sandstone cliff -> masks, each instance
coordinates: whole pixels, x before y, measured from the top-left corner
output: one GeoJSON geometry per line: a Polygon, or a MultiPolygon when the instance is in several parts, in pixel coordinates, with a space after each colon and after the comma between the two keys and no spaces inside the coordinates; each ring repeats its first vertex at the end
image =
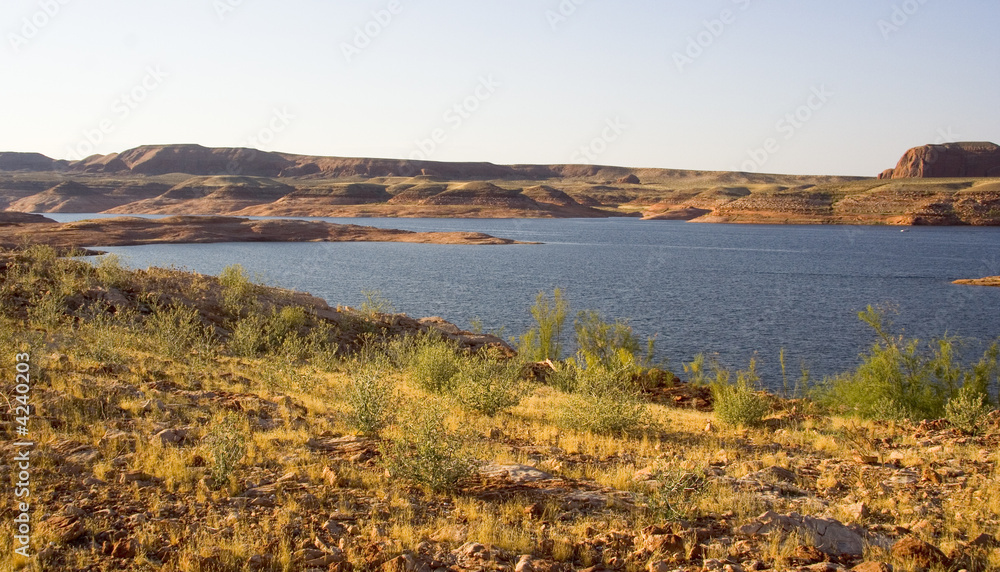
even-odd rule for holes
{"type": "Polygon", "coordinates": [[[878,177],[883,179],[916,178],[1000,177],[1000,146],[989,142],[961,142],[936,145],[925,145],[908,150],[900,160],[895,169],[885,171],[878,177]]]}

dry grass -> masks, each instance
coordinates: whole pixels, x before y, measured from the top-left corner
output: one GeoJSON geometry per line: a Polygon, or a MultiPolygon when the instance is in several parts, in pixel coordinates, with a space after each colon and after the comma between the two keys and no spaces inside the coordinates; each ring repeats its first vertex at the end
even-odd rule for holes
{"type": "MultiPolygon", "coordinates": [[[[903,526],[946,551],[957,550],[980,534],[1000,534],[1000,460],[995,429],[984,437],[965,437],[913,426],[777,411],[760,428],[713,427],[713,414],[648,404],[645,425],[627,434],[599,434],[558,423],[554,413],[571,396],[537,383],[519,404],[490,418],[463,407],[451,398],[427,394],[406,366],[388,371],[399,394],[399,418],[428,408],[441,414],[447,433],[462,436],[461,453],[482,463],[532,465],[557,477],[550,483],[522,488],[473,476],[444,494],[389,476],[378,456],[332,454],[307,445],[313,440],[354,434],[346,393],[358,362],[352,359],[321,366],[308,360],[282,361],[273,355],[251,358],[229,356],[221,340],[211,353],[194,346],[167,358],[146,342],[140,313],[123,320],[64,322],[44,330],[26,328],[22,302],[7,289],[0,300],[19,322],[0,322],[0,339],[31,350],[39,365],[32,430],[41,454],[33,468],[36,524],[65,511],[85,528],[82,537],[65,542],[40,525],[32,546],[44,556],[27,562],[27,569],[244,570],[253,556],[268,570],[297,570],[302,566],[302,550],[323,543],[336,547],[359,570],[408,551],[441,550],[448,554],[473,541],[513,555],[528,554],[581,567],[615,559],[623,570],[645,570],[652,555],[636,556],[639,546],[615,548],[622,537],[641,545],[645,527],[662,526],[683,534],[689,550],[702,545],[703,556],[677,565],[698,568],[702,557],[743,562],[760,560],[777,569],[792,565],[796,548],[808,541],[793,535],[743,539],[730,531],[768,510],[827,516],[897,539],[903,526]],[[229,414],[245,419],[246,447],[223,483],[211,483],[213,459],[209,436],[229,414]],[[805,496],[767,492],[779,483],[765,474],[774,466],[792,471],[805,496]],[[566,495],[583,489],[620,500],[603,506],[573,505],[566,495]],[[189,429],[183,443],[165,445],[152,437],[164,427],[189,429]],[[106,555],[122,539],[134,540],[137,551],[106,555]],[[142,472],[152,481],[123,484],[124,475],[142,472]],[[918,481],[898,486],[890,481],[910,470],[918,481]],[[924,481],[924,468],[941,475],[941,484],[924,481]],[[850,504],[865,503],[867,516],[852,515],[850,504]],[[71,449],[93,449],[94,456],[72,457],[71,449]],[[875,456],[874,465],[855,461],[858,455],[875,456]],[[118,342],[97,351],[101,339],[118,342]]],[[[179,274],[165,271],[133,275],[135,289],[157,287],[159,295],[213,297],[211,279],[169,280],[179,274]]],[[[0,535],[0,561],[6,569],[15,566],[10,535],[0,535]]],[[[997,555],[966,551],[981,570],[1000,567],[997,555]]],[[[384,429],[384,443],[405,436],[398,420],[384,429]]],[[[893,563],[891,554],[870,547],[868,557],[893,563]]],[[[77,280],[98,284],[98,278],[79,268],[77,280]]]]}

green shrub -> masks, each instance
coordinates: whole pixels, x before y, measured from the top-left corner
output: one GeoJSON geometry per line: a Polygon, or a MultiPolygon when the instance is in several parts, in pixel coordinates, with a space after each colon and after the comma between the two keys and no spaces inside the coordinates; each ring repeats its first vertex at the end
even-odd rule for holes
{"type": "Polygon", "coordinates": [[[453,379],[459,371],[459,361],[454,344],[443,340],[426,337],[419,342],[414,352],[411,369],[413,380],[419,388],[432,393],[443,394],[450,392],[454,386],[453,379]]]}
{"type": "Polygon", "coordinates": [[[27,311],[29,323],[33,327],[44,330],[55,330],[69,323],[70,318],[66,305],[66,296],[61,292],[54,290],[49,290],[32,297],[27,311]]]}
{"type": "Polygon", "coordinates": [[[558,425],[568,429],[580,429],[599,434],[615,435],[632,431],[642,426],[647,420],[647,409],[637,392],[619,388],[612,388],[600,393],[576,394],[570,395],[556,411],[556,421],[558,425]]]}
{"type": "Polygon", "coordinates": [[[212,482],[215,487],[221,487],[228,483],[230,477],[246,454],[250,431],[248,427],[247,420],[234,413],[229,412],[224,415],[215,419],[209,432],[204,439],[203,443],[207,448],[212,462],[211,469],[212,482]]]}
{"type": "Polygon", "coordinates": [[[107,254],[100,257],[96,269],[97,277],[104,286],[111,288],[123,288],[129,284],[132,275],[130,271],[122,266],[121,259],[118,255],[112,254],[107,254]]]}
{"type": "Polygon", "coordinates": [[[425,402],[405,420],[400,429],[400,436],[382,447],[383,463],[389,474],[435,491],[446,491],[455,489],[460,481],[473,473],[475,466],[474,460],[463,453],[463,438],[458,434],[448,430],[445,424],[442,403],[425,402]]]}
{"type": "Polygon", "coordinates": [[[463,406],[491,417],[519,405],[525,394],[526,387],[520,378],[520,364],[510,360],[503,360],[491,355],[473,356],[461,361],[458,371],[454,379],[454,395],[463,406]]]}
{"type": "Polygon", "coordinates": [[[998,377],[998,356],[1000,348],[996,342],[985,352],[978,363],[967,367],[958,362],[956,356],[957,339],[945,336],[934,340],[929,344],[890,333],[884,310],[878,310],[870,306],[859,314],[859,318],[873,328],[878,339],[862,358],[862,363],[853,371],[825,381],[819,392],[820,399],[830,407],[866,418],[883,419],[908,419],[915,420],[939,418],[945,414],[945,405],[966,386],[968,391],[986,396],[1000,384],[998,377]]]}
{"type": "Polygon", "coordinates": [[[650,361],[653,350],[653,339],[647,342],[647,355],[640,357],[641,344],[628,323],[620,320],[610,323],[603,320],[596,311],[581,311],[574,322],[578,354],[584,366],[589,367],[600,365],[607,367],[616,367],[627,361],[637,365],[650,361]]]}
{"type": "Polygon", "coordinates": [[[369,363],[358,370],[352,375],[346,398],[351,409],[350,418],[355,427],[365,434],[376,435],[391,422],[392,415],[396,402],[395,385],[389,376],[387,363],[369,363]]]}
{"type": "Polygon", "coordinates": [[[755,360],[751,360],[748,370],[736,372],[736,381],[731,383],[731,376],[729,372],[720,368],[716,371],[716,379],[712,386],[715,415],[719,421],[733,426],[760,427],[763,423],[763,419],[771,409],[760,393],[759,378],[756,372],[755,360]]]}
{"type": "Polygon", "coordinates": [[[241,265],[235,264],[224,268],[218,278],[223,288],[223,309],[232,316],[240,316],[257,309],[256,288],[249,275],[241,265]]]}
{"type": "Polygon", "coordinates": [[[557,288],[553,292],[551,300],[542,291],[537,295],[535,304],[531,308],[531,313],[536,325],[520,338],[518,351],[522,358],[529,361],[561,360],[562,348],[561,339],[562,331],[569,308],[568,303],[563,296],[563,291],[557,288]]]}
{"type": "Polygon", "coordinates": [[[395,309],[391,301],[387,298],[378,290],[365,290],[362,292],[365,297],[365,301],[361,304],[361,312],[370,319],[374,319],[381,314],[391,314],[395,313],[395,309]]]}
{"type": "Polygon", "coordinates": [[[254,311],[235,321],[229,341],[229,349],[236,355],[244,357],[255,357],[269,353],[278,353],[294,360],[302,358],[308,353],[309,347],[308,340],[299,335],[299,329],[306,324],[306,312],[304,308],[295,306],[286,306],[279,309],[272,309],[269,315],[254,311]]]}
{"type": "Polygon", "coordinates": [[[945,407],[945,417],[953,427],[968,435],[977,435],[982,432],[988,416],[994,409],[988,404],[987,395],[972,388],[963,387],[956,396],[950,399],[945,407]]]}
{"type": "Polygon", "coordinates": [[[177,359],[187,355],[194,349],[207,350],[210,346],[211,336],[208,329],[202,325],[199,313],[196,308],[177,305],[173,305],[165,307],[160,306],[145,320],[145,329],[148,333],[154,349],[172,358],[177,359]]]}

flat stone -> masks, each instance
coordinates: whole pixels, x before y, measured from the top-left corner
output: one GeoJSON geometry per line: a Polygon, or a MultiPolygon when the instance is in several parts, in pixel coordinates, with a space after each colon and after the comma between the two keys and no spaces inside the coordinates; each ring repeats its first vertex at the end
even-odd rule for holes
{"type": "Polygon", "coordinates": [[[862,556],[864,551],[864,540],[857,534],[838,521],[833,519],[804,516],[794,513],[782,515],[769,511],[750,523],[737,528],[736,533],[745,535],[768,534],[774,532],[781,532],[786,534],[797,533],[808,539],[819,549],[828,554],[837,556],[844,555],[862,556]]]}

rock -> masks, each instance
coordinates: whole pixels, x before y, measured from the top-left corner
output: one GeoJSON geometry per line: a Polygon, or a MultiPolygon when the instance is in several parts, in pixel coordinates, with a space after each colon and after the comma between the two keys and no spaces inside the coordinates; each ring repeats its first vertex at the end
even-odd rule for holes
{"type": "Polygon", "coordinates": [[[794,513],[782,515],[769,511],[750,523],[734,529],[739,534],[747,535],[768,534],[774,532],[780,532],[786,534],[797,533],[809,540],[820,550],[833,556],[851,555],[862,556],[864,549],[864,541],[860,536],[838,521],[833,519],[804,516],[794,513]]]}
{"type": "Polygon", "coordinates": [[[792,557],[802,564],[811,564],[821,562],[825,560],[825,554],[817,548],[813,546],[799,545],[793,552],[792,557]]]}
{"type": "Polygon", "coordinates": [[[860,502],[848,505],[843,508],[844,513],[848,515],[856,521],[860,521],[866,519],[871,515],[868,507],[864,502],[860,502]]]}
{"type": "Polygon", "coordinates": [[[85,531],[83,524],[77,518],[63,515],[58,515],[45,520],[42,524],[42,528],[50,533],[57,543],[69,543],[81,537],[85,531]]]}
{"type": "Polygon", "coordinates": [[[1000,177],[1000,146],[987,142],[960,142],[937,145],[926,145],[908,150],[900,160],[890,177],[885,173],[879,178],[931,178],[954,177],[1000,177]]]}
{"type": "Polygon", "coordinates": [[[655,535],[647,538],[644,544],[644,548],[655,556],[660,555],[671,556],[678,559],[683,558],[686,548],[684,539],[679,536],[672,534],[666,534],[662,535],[655,535]]]}
{"type": "Polygon", "coordinates": [[[536,520],[541,518],[544,513],[544,508],[541,504],[537,503],[533,503],[524,509],[524,513],[526,517],[536,520]]]}
{"type": "Polygon", "coordinates": [[[190,430],[189,428],[174,428],[170,429],[165,429],[155,434],[151,441],[158,442],[164,446],[171,445],[180,445],[186,440],[189,434],[190,430]]]}
{"type": "Polygon", "coordinates": [[[894,567],[890,564],[879,562],[865,562],[854,566],[851,570],[854,572],[894,572],[894,567]]]}
{"type": "Polygon", "coordinates": [[[480,469],[480,474],[487,477],[501,478],[513,483],[525,483],[549,480],[554,479],[553,475],[530,466],[513,464],[511,465],[499,465],[489,464],[480,469]]]}
{"type": "Polygon", "coordinates": [[[675,568],[666,561],[660,560],[662,561],[654,561],[649,563],[648,570],[650,572],[671,572],[675,568]]]}
{"type": "Polygon", "coordinates": [[[102,544],[102,553],[113,558],[126,559],[133,559],[141,550],[141,543],[134,539],[130,538],[114,541],[107,541],[102,544]]]}
{"type": "Polygon", "coordinates": [[[532,564],[533,559],[531,555],[525,554],[519,557],[517,562],[515,566],[515,572],[536,572],[532,564]]]}
{"type": "Polygon", "coordinates": [[[630,174],[618,179],[617,182],[619,184],[632,184],[637,185],[641,183],[640,179],[634,174],[630,174]]]}
{"type": "Polygon", "coordinates": [[[779,482],[794,484],[798,481],[798,476],[793,472],[787,469],[777,466],[772,466],[755,473],[756,478],[760,480],[773,480],[779,482]]]}
{"type": "Polygon", "coordinates": [[[326,551],[314,548],[307,548],[296,551],[292,555],[295,562],[308,567],[320,567],[325,568],[333,564],[345,561],[345,556],[339,548],[330,547],[330,551],[326,551]]]}
{"type": "Polygon", "coordinates": [[[940,474],[929,467],[925,467],[922,472],[921,480],[925,482],[929,482],[935,484],[942,484],[944,481],[940,474]]]}
{"type": "Polygon", "coordinates": [[[900,540],[892,547],[891,552],[894,557],[907,562],[912,562],[914,565],[926,568],[934,566],[946,566],[948,563],[948,558],[936,547],[918,538],[911,535],[907,536],[900,540]]]}
{"type": "Polygon", "coordinates": [[[992,548],[1000,548],[1000,540],[983,532],[973,540],[969,542],[969,546],[973,547],[992,548]]]}

